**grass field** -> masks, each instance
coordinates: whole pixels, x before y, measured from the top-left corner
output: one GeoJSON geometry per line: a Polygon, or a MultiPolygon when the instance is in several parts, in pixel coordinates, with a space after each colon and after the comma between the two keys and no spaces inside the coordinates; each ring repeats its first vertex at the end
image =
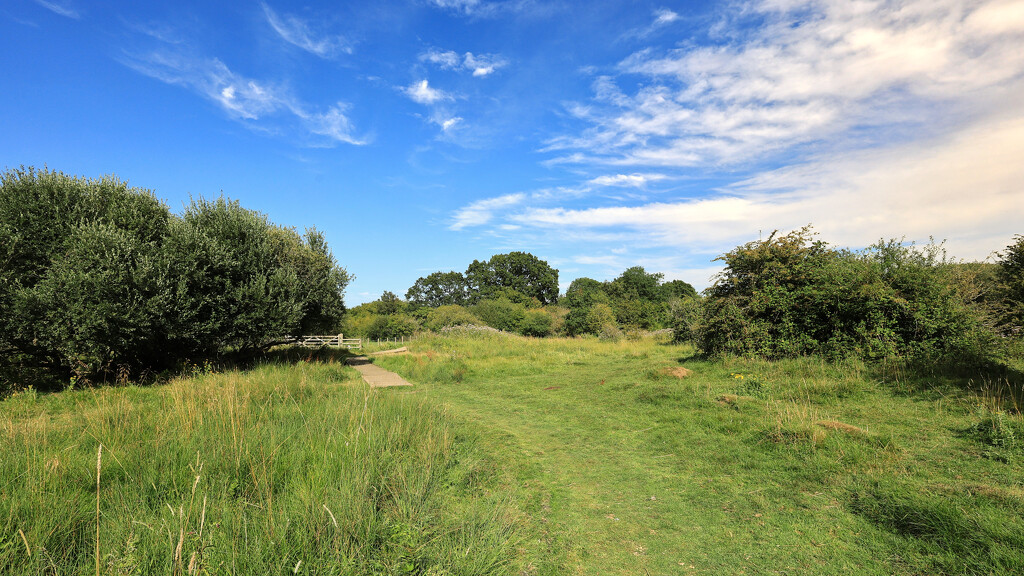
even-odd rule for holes
{"type": "Polygon", "coordinates": [[[837,365],[811,359],[777,362],[695,359],[690,348],[654,340],[532,339],[496,334],[417,338],[407,355],[380,357],[375,362],[410,379],[416,387],[367,391],[352,371],[330,356],[276,362],[248,371],[202,373],[164,385],[17,395],[0,402],[0,574],[526,574],[1007,574],[1024,572],[1024,430],[1013,380],[911,374],[853,362],[837,365]]]}
{"type": "Polygon", "coordinates": [[[461,338],[424,338],[410,346],[412,355],[379,358],[378,363],[420,383],[422,394],[489,432],[492,452],[516,463],[543,504],[539,512],[551,538],[565,555],[565,573],[604,574],[1024,574],[1024,427],[1019,416],[1005,411],[1014,398],[994,381],[986,397],[963,392],[955,378],[942,381],[891,374],[856,363],[832,365],[813,358],[775,363],[737,359],[710,362],[693,359],[691,349],[652,341],[542,340],[485,335],[461,338]]]}

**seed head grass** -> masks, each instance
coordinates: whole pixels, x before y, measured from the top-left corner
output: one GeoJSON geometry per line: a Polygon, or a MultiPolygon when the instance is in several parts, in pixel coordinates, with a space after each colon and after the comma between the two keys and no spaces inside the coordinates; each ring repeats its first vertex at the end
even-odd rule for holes
{"type": "Polygon", "coordinates": [[[202,573],[421,574],[513,574],[527,561],[517,549],[527,526],[515,503],[515,490],[501,485],[496,460],[480,452],[472,434],[458,427],[444,410],[412,395],[383,394],[366,388],[354,371],[335,363],[300,362],[292,365],[269,364],[252,370],[201,374],[153,387],[123,386],[46,395],[18,394],[0,405],[0,574],[198,574],[202,573]]]}

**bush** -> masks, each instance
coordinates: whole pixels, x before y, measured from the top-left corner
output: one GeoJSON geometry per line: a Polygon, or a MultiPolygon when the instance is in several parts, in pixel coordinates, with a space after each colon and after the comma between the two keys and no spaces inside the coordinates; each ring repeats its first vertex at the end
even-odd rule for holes
{"type": "Polygon", "coordinates": [[[444,328],[454,326],[480,324],[481,320],[479,319],[462,306],[458,305],[444,305],[429,311],[424,326],[431,330],[439,332],[444,328]]]}
{"type": "Polygon", "coordinates": [[[552,333],[552,316],[544,310],[535,309],[526,311],[520,325],[520,333],[526,336],[545,337],[552,333]]]}
{"type": "Polygon", "coordinates": [[[991,336],[971,309],[945,280],[941,270],[948,265],[940,246],[932,244],[920,249],[893,241],[881,242],[861,254],[832,249],[822,242],[813,240],[809,227],[778,237],[773,233],[767,240],[747,243],[719,258],[727,264],[698,310],[682,310],[676,339],[692,336],[707,354],[732,353],[777,358],[813,353],[835,358],[852,355],[870,358],[897,358],[932,361],[943,357],[976,358],[987,353],[986,346],[991,336]]]}
{"type": "Polygon", "coordinates": [[[275,226],[263,216],[224,199],[194,201],[180,217],[174,215],[148,191],[133,188],[111,176],[96,180],[71,177],[58,172],[21,168],[0,175],[0,310],[0,353],[12,363],[0,372],[0,390],[32,383],[67,382],[70,376],[85,380],[123,379],[226,353],[259,351],[294,334],[331,329],[339,324],[344,310],[342,295],[350,277],[337,266],[322,236],[313,229],[302,236],[290,229],[275,226]]]}
{"type": "Polygon", "coordinates": [[[494,300],[484,300],[471,307],[472,313],[482,320],[488,325],[496,329],[511,332],[518,332],[525,315],[526,308],[523,304],[514,303],[507,299],[502,298],[494,300]]]}
{"type": "Polygon", "coordinates": [[[388,315],[379,315],[374,317],[367,330],[366,337],[372,340],[379,339],[389,339],[405,337],[410,337],[420,328],[419,324],[410,316],[403,314],[392,314],[388,315]]]}

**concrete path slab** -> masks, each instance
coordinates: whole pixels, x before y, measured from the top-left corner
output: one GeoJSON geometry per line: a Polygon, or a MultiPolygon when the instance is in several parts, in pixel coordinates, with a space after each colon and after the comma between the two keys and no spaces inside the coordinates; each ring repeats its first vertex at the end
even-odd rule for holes
{"type": "Polygon", "coordinates": [[[364,380],[369,384],[371,388],[376,388],[402,386],[409,386],[413,385],[397,374],[384,369],[375,365],[365,356],[349,357],[346,362],[360,372],[364,380]]]}

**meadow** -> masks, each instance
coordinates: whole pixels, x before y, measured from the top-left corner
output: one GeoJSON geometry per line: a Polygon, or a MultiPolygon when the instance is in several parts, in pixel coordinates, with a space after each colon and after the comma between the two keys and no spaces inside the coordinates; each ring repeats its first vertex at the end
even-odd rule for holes
{"type": "Polygon", "coordinates": [[[1024,439],[1018,366],[1000,373],[958,374],[852,361],[833,363],[810,357],[772,362],[740,358],[700,359],[691,347],[662,339],[530,338],[498,333],[456,330],[445,336],[422,336],[407,344],[410,353],[374,359],[415,383],[415,387],[368,391],[338,353],[281,355],[254,369],[215,371],[206,366],[164,385],[18,393],[0,402],[0,570],[6,574],[719,574],[1004,574],[1024,572],[1024,439]]]}

